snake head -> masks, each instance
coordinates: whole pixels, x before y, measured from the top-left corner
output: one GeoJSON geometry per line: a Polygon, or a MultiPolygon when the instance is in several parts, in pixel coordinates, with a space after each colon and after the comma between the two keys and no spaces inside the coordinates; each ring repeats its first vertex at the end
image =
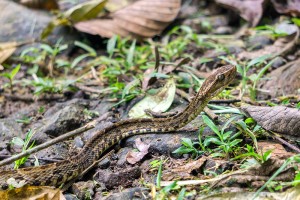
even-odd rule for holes
{"type": "Polygon", "coordinates": [[[232,65],[228,65],[221,67],[212,72],[212,73],[204,82],[200,90],[203,91],[211,96],[215,96],[216,95],[224,89],[229,83],[233,81],[236,75],[236,67],[232,65]]]}

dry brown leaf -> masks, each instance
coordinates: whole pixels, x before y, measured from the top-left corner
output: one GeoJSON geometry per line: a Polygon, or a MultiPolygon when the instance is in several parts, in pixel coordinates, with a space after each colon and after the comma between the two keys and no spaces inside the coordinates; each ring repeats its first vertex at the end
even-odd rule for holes
{"type": "Polygon", "coordinates": [[[17,42],[9,42],[5,43],[0,43],[0,64],[2,63],[14,53],[17,48],[18,44],[17,42]]]}
{"type": "MultiPolygon", "coordinates": [[[[235,173],[232,175],[228,176],[224,176],[224,178],[215,183],[214,187],[222,187],[236,185],[246,185],[250,185],[254,188],[261,187],[264,182],[268,181],[273,174],[277,170],[282,166],[285,161],[286,160],[274,159],[271,157],[265,162],[263,164],[254,166],[249,168],[245,171],[241,171],[241,173],[235,173]]],[[[289,165],[279,173],[279,175],[274,178],[274,181],[291,181],[294,179],[295,175],[295,164],[293,165],[289,165]]]]}
{"type": "Polygon", "coordinates": [[[179,166],[175,167],[174,166],[170,169],[167,169],[163,171],[163,175],[162,179],[166,181],[168,181],[177,180],[178,178],[182,180],[189,180],[195,178],[195,177],[192,172],[194,171],[199,172],[201,168],[205,163],[207,161],[207,157],[206,156],[202,156],[200,159],[186,163],[182,162],[179,162],[179,166]]]}
{"type": "Polygon", "coordinates": [[[56,0],[21,0],[20,3],[21,4],[26,6],[30,8],[40,9],[51,10],[58,10],[59,8],[59,6],[56,0]]]}
{"type": "Polygon", "coordinates": [[[278,39],[271,45],[266,46],[263,48],[255,51],[249,52],[245,51],[241,53],[238,54],[238,59],[249,59],[249,60],[265,55],[272,55],[272,57],[276,57],[277,56],[282,55],[282,56],[286,54],[294,48],[296,44],[299,37],[299,29],[297,26],[293,25],[292,25],[295,29],[297,31],[292,34],[285,37],[282,37],[278,39]]]}
{"type": "Polygon", "coordinates": [[[263,4],[267,1],[263,0],[216,0],[217,3],[235,11],[238,12],[241,17],[250,23],[252,27],[256,26],[259,22],[262,16],[263,12],[263,4]]]}
{"type": "Polygon", "coordinates": [[[202,167],[205,162],[206,162],[207,158],[206,156],[202,156],[200,159],[190,162],[182,166],[176,167],[178,168],[171,169],[171,171],[175,173],[176,171],[177,173],[180,172],[190,173],[194,170],[196,170],[202,167]]]}
{"type": "Polygon", "coordinates": [[[126,6],[130,5],[130,3],[132,3],[137,0],[109,0],[106,5],[105,7],[107,11],[108,10],[110,12],[114,12],[126,6]]]}
{"type": "Polygon", "coordinates": [[[280,0],[271,0],[277,12],[287,14],[289,14],[293,16],[300,16],[300,1],[298,0],[288,0],[284,1],[280,0]]]}
{"type": "Polygon", "coordinates": [[[286,151],[284,147],[280,144],[274,142],[266,141],[260,141],[262,142],[258,142],[258,153],[260,153],[262,154],[270,150],[272,151],[271,153],[271,157],[277,159],[286,159],[294,155],[295,155],[295,153],[289,152],[286,151]]]}
{"type": "Polygon", "coordinates": [[[248,114],[260,125],[265,129],[271,131],[296,137],[300,137],[300,110],[298,109],[285,107],[283,106],[266,107],[256,106],[242,106],[242,109],[248,114]]]}
{"type": "Polygon", "coordinates": [[[65,200],[65,198],[61,191],[59,189],[55,189],[51,187],[41,186],[25,186],[25,187],[9,190],[4,191],[0,191],[0,194],[1,200],[12,200],[10,199],[19,200],[65,200]]]}
{"type": "Polygon", "coordinates": [[[129,36],[136,38],[143,38],[152,37],[156,35],[161,33],[166,26],[175,19],[180,9],[181,4],[181,0],[167,0],[163,1],[159,0],[140,0],[115,12],[111,14],[105,18],[101,18],[77,23],[76,22],[75,27],[80,31],[85,32],[90,34],[99,35],[105,37],[111,37],[114,35],[119,35],[124,37],[129,36]]]}
{"type": "Polygon", "coordinates": [[[133,164],[134,164],[142,160],[147,153],[148,155],[148,150],[150,146],[150,144],[146,144],[142,142],[140,138],[138,138],[135,140],[135,144],[137,148],[139,151],[140,152],[131,151],[127,154],[126,159],[128,163],[133,164]]]}
{"type": "Polygon", "coordinates": [[[260,99],[264,99],[272,97],[273,98],[278,96],[287,95],[295,95],[299,94],[300,82],[300,59],[296,60],[296,61],[288,63],[285,65],[277,69],[272,71],[269,75],[267,75],[266,79],[260,81],[260,86],[261,90],[258,91],[258,96],[260,99]]]}

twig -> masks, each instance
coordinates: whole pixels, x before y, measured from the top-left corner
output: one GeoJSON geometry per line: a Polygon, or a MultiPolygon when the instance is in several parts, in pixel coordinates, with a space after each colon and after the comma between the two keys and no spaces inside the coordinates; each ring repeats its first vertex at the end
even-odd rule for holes
{"type": "Polygon", "coordinates": [[[210,100],[209,103],[220,104],[227,104],[241,102],[241,100],[239,99],[230,99],[226,100],[210,100]]]}
{"type": "MultiPolygon", "coordinates": [[[[248,171],[247,169],[242,169],[244,170],[240,170],[229,173],[228,174],[220,175],[216,177],[211,179],[201,180],[193,180],[177,181],[177,185],[181,186],[190,185],[199,185],[207,183],[216,182],[218,182],[233,175],[237,175],[242,174],[248,171]]],[[[161,186],[167,186],[174,182],[172,181],[162,181],[161,184],[161,186]]]]}
{"type": "Polygon", "coordinates": [[[155,72],[157,72],[160,65],[160,56],[159,51],[157,46],[156,45],[154,51],[155,49],[155,72]]]}
{"type": "MultiPolygon", "coordinates": [[[[13,94],[15,95],[8,94],[4,94],[5,98],[9,99],[13,101],[20,101],[29,102],[33,102],[35,101],[35,98],[31,96],[20,96],[13,94]]],[[[63,99],[65,97],[62,95],[54,95],[52,96],[46,96],[38,98],[36,98],[37,101],[50,101],[63,99]]]]}
{"type": "Polygon", "coordinates": [[[75,84],[77,85],[74,85],[81,90],[85,91],[86,92],[101,94],[109,93],[111,90],[114,90],[111,88],[99,89],[101,90],[93,88],[82,85],[75,84]]]}
{"type": "Polygon", "coordinates": [[[212,110],[207,107],[205,107],[203,111],[213,120],[218,120],[218,116],[214,113],[213,114],[212,110]]]}
{"type": "Polygon", "coordinates": [[[31,149],[25,151],[19,154],[13,156],[0,162],[0,166],[2,166],[6,165],[23,157],[39,151],[48,147],[52,145],[67,139],[71,137],[75,136],[83,132],[93,128],[95,127],[95,121],[92,121],[84,126],[69,132],[65,134],[51,140],[35,147],[31,149]]]}
{"type": "Polygon", "coordinates": [[[278,136],[276,136],[278,135],[272,132],[273,133],[272,137],[281,143],[285,145],[291,149],[292,149],[299,154],[300,153],[300,149],[286,141],[278,136]]]}

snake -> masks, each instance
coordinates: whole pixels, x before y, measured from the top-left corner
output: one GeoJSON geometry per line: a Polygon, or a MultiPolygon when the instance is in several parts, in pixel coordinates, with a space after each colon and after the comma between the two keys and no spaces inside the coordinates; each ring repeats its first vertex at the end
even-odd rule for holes
{"type": "Polygon", "coordinates": [[[65,160],[49,164],[39,166],[16,169],[17,170],[6,170],[0,172],[0,190],[10,189],[8,179],[12,178],[18,183],[23,180],[23,185],[32,186],[51,186],[58,187],[76,178],[90,166],[102,157],[107,150],[125,138],[135,135],[150,133],[166,133],[173,132],[183,127],[198,116],[211,99],[218,94],[233,81],[236,75],[236,67],[232,65],[225,65],[214,70],[205,80],[197,93],[183,111],[176,114],[176,115],[163,118],[138,118],[122,120],[96,132],[92,138],[88,140],[82,149],[77,154],[70,156],[65,160]]]}

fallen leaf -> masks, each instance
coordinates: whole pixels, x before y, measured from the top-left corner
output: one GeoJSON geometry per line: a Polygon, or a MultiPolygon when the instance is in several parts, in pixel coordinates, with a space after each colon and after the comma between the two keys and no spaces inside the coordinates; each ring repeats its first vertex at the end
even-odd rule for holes
{"type": "Polygon", "coordinates": [[[299,94],[298,88],[299,90],[300,86],[300,59],[296,60],[297,61],[287,63],[287,64],[277,69],[272,71],[271,73],[267,75],[265,79],[260,80],[259,84],[260,90],[258,90],[258,98],[262,99],[273,98],[278,96],[294,94],[293,95],[299,94]]]}
{"type": "Polygon", "coordinates": [[[21,0],[20,3],[21,4],[30,8],[38,9],[53,10],[58,10],[59,8],[59,6],[56,0],[48,0],[44,1],[38,0],[21,0]]]}
{"type": "Polygon", "coordinates": [[[93,1],[88,1],[77,5],[71,8],[67,11],[65,13],[65,17],[71,19],[72,22],[77,22],[90,19],[97,17],[100,12],[104,10],[103,9],[107,1],[108,0],[91,0],[93,1]]]}
{"type": "Polygon", "coordinates": [[[16,42],[8,42],[6,43],[0,43],[0,64],[2,63],[14,53],[17,48],[18,45],[20,45],[16,42]]]}
{"type": "Polygon", "coordinates": [[[128,163],[133,164],[134,164],[142,160],[147,153],[148,155],[148,150],[150,146],[150,144],[146,144],[142,142],[140,138],[138,138],[135,140],[135,144],[136,146],[139,151],[140,152],[133,151],[131,151],[126,155],[126,159],[128,163]]]}
{"type": "Polygon", "coordinates": [[[176,90],[176,87],[174,79],[169,79],[163,88],[155,95],[148,95],[143,99],[132,107],[129,112],[128,114],[130,118],[149,118],[149,117],[144,111],[148,109],[154,112],[160,113],[163,112],[167,111],[167,110],[171,105],[174,99],[176,90]]]}
{"type": "MultiPolygon", "coordinates": [[[[238,171],[232,173],[232,175],[227,174],[229,175],[228,176],[224,175],[223,178],[216,182],[215,183],[213,187],[224,187],[232,185],[250,185],[253,187],[251,188],[256,188],[261,187],[263,183],[269,180],[269,179],[274,173],[276,171],[282,166],[285,161],[286,160],[274,159],[272,157],[263,163],[264,164],[254,165],[245,171],[238,172],[238,171]],[[257,184],[257,182],[259,182],[262,184],[257,184]]],[[[292,164],[287,166],[274,178],[274,181],[291,181],[294,179],[296,170],[295,169],[295,163],[292,164]]]]}
{"type": "Polygon", "coordinates": [[[59,189],[55,189],[51,187],[41,186],[26,186],[19,188],[10,190],[0,191],[0,194],[1,200],[21,199],[24,200],[42,200],[40,199],[47,200],[65,200],[65,198],[61,191],[59,189]]]}
{"type": "Polygon", "coordinates": [[[262,16],[263,12],[263,6],[266,1],[267,0],[216,0],[217,3],[223,6],[235,11],[244,19],[250,23],[252,27],[256,26],[259,22],[262,16]]]}
{"type": "Polygon", "coordinates": [[[202,167],[205,162],[206,162],[207,158],[206,156],[202,156],[200,159],[193,161],[187,163],[187,164],[177,167],[173,169],[171,169],[172,172],[177,173],[182,172],[190,174],[193,170],[196,170],[202,167]]]}
{"type": "Polygon", "coordinates": [[[80,31],[95,35],[99,35],[103,37],[106,37],[110,38],[114,35],[119,35],[124,37],[129,36],[136,38],[143,38],[152,37],[156,35],[161,33],[167,25],[175,19],[180,9],[181,4],[181,0],[167,0],[163,1],[159,0],[140,0],[115,12],[114,12],[107,16],[102,18],[81,22],[75,24],[75,28],[80,31]]]}
{"type": "Polygon", "coordinates": [[[270,150],[272,151],[271,154],[272,158],[279,159],[286,159],[294,155],[295,155],[295,153],[289,152],[286,151],[284,147],[280,144],[274,142],[266,141],[261,141],[257,143],[258,145],[258,153],[262,154],[270,150]]]}
{"type": "Polygon", "coordinates": [[[295,47],[299,37],[299,29],[297,26],[293,25],[291,25],[296,32],[294,31],[292,32],[294,33],[285,37],[281,37],[276,40],[272,45],[268,45],[261,49],[254,51],[249,52],[245,51],[240,53],[237,55],[238,59],[247,59],[251,60],[258,57],[265,55],[272,55],[272,59],[273,58],[280,55],[283,56],[289,52],[293,50],[294,46],[295,47]]]}
{"type": "MultiPolygon", "coordinates": [[[[262,192],[258,194],[258,197],[256,197],[255,200],[264,200],[273,199],[273,200],[277,199],[286,200],[290,200],[299,199],[300,193],[300,186],[296,186],[298,187],[293,187],[283,192],[262,192]]],[[[246,200],[250,200],[254,198],[255,192],[244,191],[240,191],[236,192],[231,189],[230,192],[223,192],[221,191],[216,194],[208,195],[202,198],[202,199],[209,200],[217,200],[215,199],[222,200],[237,200],[241,199],[246,200]]]]}
{"type": "Polygon", "coordinates": [[[285,107],[283,106],[266,107],[256,106],[242,106],[242,110],[243,110],[249,115],[261,126],[265,129],[271,131],[296,137],[300,137],[300,110],[298,109],[285,107]]]}
{"type": "Polygon", "coordinates": [[[286,1],[278,0],[271,0],[272,3],[277,12],[285,14],[289,14],[293,16],[300,16],[300,1],[298,0],[284,0],[286,1]]]}
{"type": "Polygon", "coordinates": [[[126,6],[131,5],[129,4],[134,2],[134,0],[109,0],[106,5],[105,8],[107,10],[110,12],[114,12],[120,9],[121,9],[126,6]]]}

